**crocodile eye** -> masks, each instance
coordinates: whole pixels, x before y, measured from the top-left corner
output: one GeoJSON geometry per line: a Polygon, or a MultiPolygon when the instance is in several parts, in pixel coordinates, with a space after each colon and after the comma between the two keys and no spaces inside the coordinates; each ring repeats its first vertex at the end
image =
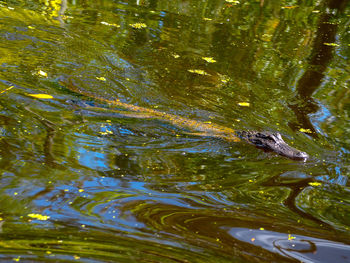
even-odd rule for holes
{"type": "Polygon", "coordinates": [[[276,142],[275,135],[271,133],[257,133],[255,136],[260,139],[261,138],[263,140],[268,140],[276,142]]]}
{"type": "Polygon", "coordinates": [[[282,138],[277,135],[279,134],[271,133],[273,134],[269,134],[266,138],[267,139],[274,142],[274,143],[278,143],[280,140],[278,139],[282,138]]]}

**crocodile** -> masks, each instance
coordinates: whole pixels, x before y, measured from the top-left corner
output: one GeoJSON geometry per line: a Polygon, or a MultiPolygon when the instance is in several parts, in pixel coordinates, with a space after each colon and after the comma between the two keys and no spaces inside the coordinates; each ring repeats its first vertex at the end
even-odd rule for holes
{"type": "Polygon", "coordinates": [[[247,142],[265,151],[274,152],[289,159],[305,161],[309,158],[308,154],[290,146],[284,141],[280,133],[276,132],[262,131],[237,131],[231,128],[211,123],[198,121],[161,111],[135,105],[126,103],[118,99],[108,99],[79,87],[77,84],[73,83],[72,78],[60,77],[59,82],[68,89],[73,92],[99,101],[108,105],[126,110],[135,114],[134,116],[145,118],[152,118],[167,122],[178,127],[186,128],[193,131],[192,135],[206,136],[220,138],[229,142],[238,142],[242,140],[247,142]]]}

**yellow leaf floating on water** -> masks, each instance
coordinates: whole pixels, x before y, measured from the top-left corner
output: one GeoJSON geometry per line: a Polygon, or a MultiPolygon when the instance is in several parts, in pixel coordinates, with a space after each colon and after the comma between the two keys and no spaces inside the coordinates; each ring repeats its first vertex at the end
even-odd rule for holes
{"type": "Polygon", "coordinates": [[[228,76],[224,75],[219,75],[220,80],[222,83],[226,83],[231,80],[230,79],[228,76]]]}
{"type": "Polygon", "coordinates": [[[15,87],[13,86],[11,86],[2,91],[0,93],[1,94],[7,91],[12,89],[13,88],[15,87]]]}
{"type": "Polygon", "coordinates": [[[136,23],[132,24],[129,24],[130,26],[136,29],[140,29],[145,28],[148,26],[144,23],[136,23]]]}
{"type": "Polygon", "coordinates": [[[238,104],[239,106],[248,107],[250,106],[250,103],[248,102],[239,102],[238,104]]]}
{"type": "Polygon", "coordinates": [[[305,133],[311,133],[313,132],[309,129],[300,128],[299,131],[305,133]]]}
{"type": "Polygon", "coordinates": [[[118,27],[120,27],[120,25],[112,23],[113,24],[111,24],[107,22],[101,21],[100,23],[104,25],[118,27]]]}
{"type": "Polygon", "coordinates": [[[106,81],[106,78],[104,77],[96,77],[97,80],[106,81]]]}
{"type": "Polygon", "coordinates": [[[337,47],[341,45],[334,43],[323,43],[324,45],[337,47]]]}
{"type": "Polygon", "coordinates": [[[288,240],[292,240],[297,238],[295,237],[290,234],[288,236],[288,240]]]}
{"type": "Polygon", "coordinates": [[[239,4],[240,2],[236,0],[224,0],[228,3],[235,4],[239,4]]]}
{"type": "Polygon", "coordinates": [[[311,186],[320,186],[323,184],[319,182],[309,182],[308,184],[311,186]]]}
{"type": "Polygon", "coordinates": [[[175,53],[170,54],[175,58],[179,58],[181,56],[175,53]]]}
{"type": "Polygon", "coordinates": [[[42,221],[47,220],[51,217],[49,216],[43,216],[45,215],[30,213],[32,214],[28,214],[28,217],[39,220],[44,220],[42,221]]]}
{"type": "Polygon", "coordinates": [[[213,19],[205,17],[202,19],[206,21],[211,21],[213,19]]]}
{"type": "Polygon", "coordinates": [[[299,7],[296,5],[294,6],[285,6],[281,8],[283,9],[291,9],[299,7]]]}
{"type": "Polygon", "coordinates": [[[40,70],[36,73],[41,76],[46,77],[48,76],[47,73],[41,70],[40,70]]]}
{"type": "Polygon", "coordinates": [[[211,57],[202,57],[202,59],[210,63],[214,63],[217,61],[211,57]]]}
{"type": "Polygon", "coordinates": [[[28,29],[34,29],[36,28],[32,26],[28,26],[28,29]]]}
{"type": "MultiPolygon", "coordinates": [[[[114,134],[113,133],[113,131],[109,130],[108,126],[107,128],[103,123],[101,126],[101,129],[104,131],[100,131],[99,134],[104,135],[114,134]]],[[[111,123],[110,122],[106,123],[110,126],[111,126],[111,123]]]]}
{"type": "Polygon", "coordinates": [[[210,75],[208,73],[203,70],[197,69],[191,69],[187,71],[190,71],[188,72],[195,73],[201,75],[210,75]]]}
{"type": "Polygon", "coordinates": [[[113,134],[113,132],[108,130],[105,132],[99,132],[99,134],[104,135],[113,134]]]}
{"type": "Polygon", "coordinates": [[[53,97],[53,96],[46,94],[26,94],[29,96],[40,99],[52,99],[53,97]]]}

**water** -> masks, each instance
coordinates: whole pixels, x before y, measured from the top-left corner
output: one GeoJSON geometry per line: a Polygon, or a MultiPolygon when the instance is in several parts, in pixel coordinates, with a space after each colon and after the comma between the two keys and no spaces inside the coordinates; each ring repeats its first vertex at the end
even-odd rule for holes
{"type": "Polygon", "coordinates": [[[349,83],[349,6],[346,1],[311,1],[297,4],[283,1],[150,1],[0,1],[0,181],[0,259],[4,261],[107,262],[349,262],[350,192],[348,177],[350,168],[349,83]],[[99,98],[122,102],[172,114],[208,124],[216,124],[236,130],[279,131],[289,144],[308,153],[311,157],[307,162],[298,162],[270,153],[266,153],[244,142],[233,143],[216,138],[192,134],[190,129],[106,103],[99,98]],[[53,98],[36,98],[32,94],[47,94],[53,98]]]}

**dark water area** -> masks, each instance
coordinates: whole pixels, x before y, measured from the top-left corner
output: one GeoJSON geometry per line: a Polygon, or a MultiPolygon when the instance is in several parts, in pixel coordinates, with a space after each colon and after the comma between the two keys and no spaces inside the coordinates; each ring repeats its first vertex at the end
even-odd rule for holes
{"type": "Polygon", "coordinates": [[[168,1],[147,0],[127,1],[40,0],[34,1],[0,1],[0,261],[11,262],[319,262],[350,262],[350,63],[350,7],[348,1],[258,1],[254,0],[168,1]],[[161,111],[205,124],[214,124],[235,130],[250,130],[279,132],[288,144],[311,155],[306,162],[293,160],[258,149],[244,141],[236,142],[196,133],[190,128],[171,122],[166,116],[154,118],[152,111],[161,111]],[[137,112],[111,102],[116,101],[149,109],[137,112]]]}

